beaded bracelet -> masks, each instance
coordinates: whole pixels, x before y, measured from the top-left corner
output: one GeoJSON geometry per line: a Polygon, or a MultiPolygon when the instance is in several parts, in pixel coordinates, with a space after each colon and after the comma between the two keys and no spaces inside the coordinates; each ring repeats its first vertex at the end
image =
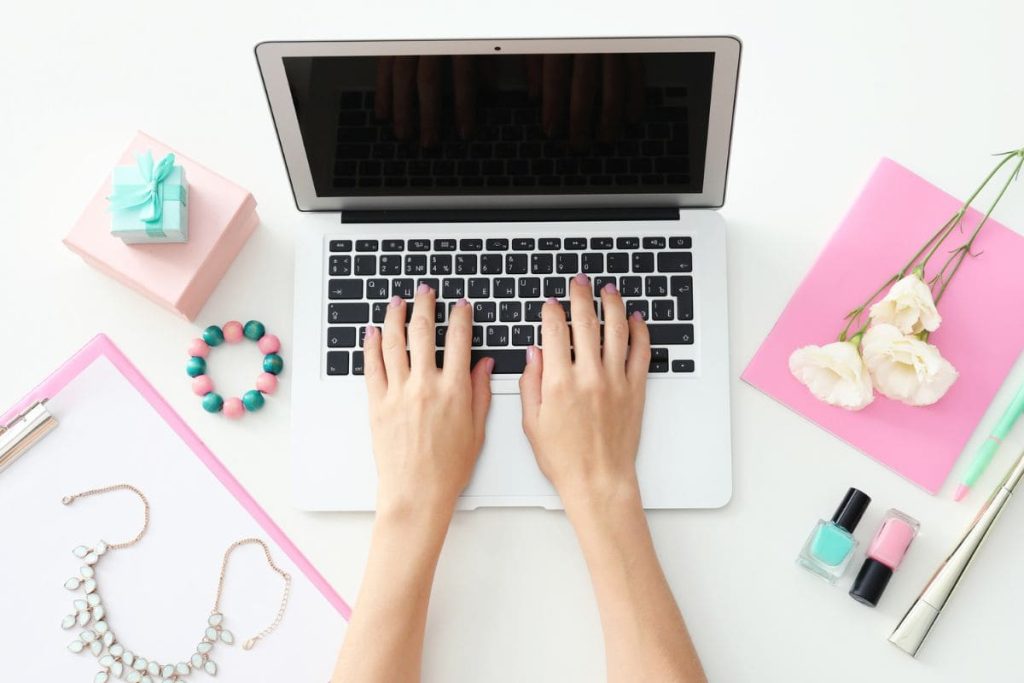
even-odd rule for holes
{"type": "Polygon", "coordinates": [[[193,392],[202,398],[202,406],[209,413],[223,412],[228,418],[239,419],[246,411],[253,412],[263,407],[265,400],[264,395],[275,393],[278,384],[277,375],[283,370],[283,360],[279,354],[281,341],[275,335],[267,334],[264,324],[251,319],[243,326],[239,321],[231,321],[224,324],[223,328],[215,325],[207,327],[200,338],[194,339],[187,350],[190,356],[186,366],[186,373],[193,378],[192,385],[193,392]],[[256,379],[256,389],[248,391],[240,398],[232,397],[225,400],[214,390],[212,381],[206,373],[207,365],[206,359],[211,349],[225,342],[236,343],[244,338],[255,341],[264,356],[262,365],[263,371],[256,379]]]}

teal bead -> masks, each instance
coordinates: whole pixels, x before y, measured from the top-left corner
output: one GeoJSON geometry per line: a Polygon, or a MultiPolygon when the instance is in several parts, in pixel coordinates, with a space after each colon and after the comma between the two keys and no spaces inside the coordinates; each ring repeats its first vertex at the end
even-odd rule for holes
{"type": "Polygon", "coordinates": [[[210,347],[215,347],[224,342],[224,335],[222,330],[219,326],[211,325],[204,330],[202,334],[203,339],[210,347]]]}
{"type": "Polygon", "coordinates": [[[214,392],[210,392],[203,397],[202,402],[202,406],[207,412],[214,413],[219,412],[222,410],[224,402],[221,396],[214,392]]]}
{"type": "Polygon", "coordinates": [[[251,320],[246,322],[243,329],[244,336],[253,341],[257,341],[263,337],[265,333],[265,327],[260,321],[251,320]]]}
{"type": "Polygon", "coordinates": [[[204,358],[196,356],[190,358],[187,364],[186,369],[187,374],[192,378],[205,374],[206,370],[206,362],[204,358]]]}
{"type": "Polygon", "coordinates": [[[251,412],[256,411],[263,407],[265,400],[263,394],[257,390],[249,390],[242,397],[242,401],[246,409],[251,412]]]}
{"type": "Polygon", "coordinates": [[[263,371],[276,375],[280,373],[283,369],[283,360],[280,355],[273,353],[265,356],[263,363],[263,371]]]}

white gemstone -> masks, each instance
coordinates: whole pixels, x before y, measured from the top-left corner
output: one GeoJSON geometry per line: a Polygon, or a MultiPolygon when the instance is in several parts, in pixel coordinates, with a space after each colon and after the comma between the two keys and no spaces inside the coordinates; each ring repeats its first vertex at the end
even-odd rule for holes
{"type": "Polygon", "coordinates": [[[109,630],[104,633],[102,639],[104,643],[107,647],[111,647],[114,642],[114,634],[109,630]]]}
{"type": "Polygon", "coordinates": [[[96,674],[94,679],[94,683],[108,683],[109,679],[109,674],[106,672],[100,672],[96,674]]]}
{"type": "Polygon", "coordinates": [[[122,656],[122,660],[125,665],[130,667],[133,663],[135,659],[135,655],[130,651],[124,651],[122,656]]]}
{"type": "Polygon", "coordinates": [[[213,627],[208,627],[205,632],[206,637],[210,639],[215,641],[217,639],[218,635],[217,629],[213,627]]]}
{"type": "Polygon", "coordinates": [[[80,573],[83,578],[93,578],[95,575],[95,571],[93,567],[88,565],[83,565],[80,569],[80,573]]]}
{"type": "Polygon", "coordinates": [[[153,683],[153,682],[152,678],[148,675],[143,675],[141,679],[141,683],[153,683]]]}
{"type": "Polygon", "coordinates": [[[83,559],[86,564],[91,565],[95,565],[98,561],[99,557],[97,554],[90,552],[92,553],[87,554],[83,559]]]}
{"type": "Polygon", "coordinates": [[[162,667],[161,672],[161,676],[166,679],[171,677],[174,673],[174,665],[167,664],[162,667]]]}
{"type": "Polygon", "coordinates": [[[102,652],[104,648],[103,644],[100,640],[95,640],[89,644],[90,651],[94,656],[99,657],[102,652]]]}
{"type": "Polygon", "coordinates": [[[96,593],[90,593],[86,598],[88,605],[92,607],[95,607],[100,604],[101,600],[99,595],[96,593]]]}
{"type": "Polygon", "coordinates": [[[96,546],[94,550],[98,555],[103,555],[108,549],[107,543],[103,541],[99,541],[96,546]]]}
{"type": "Polygon", "coordinates": [[[73,554],[80,559],[86,557],[89,553],[89,549],[84,546],[78,546],[73,550],[73,554]]]}
{"type": "Polygon", "coordinates": [[[99,658],[98,663],[102,666],[106,668],[110,668],[113,664],[115,660],[112,655],[106,654],[99,658]]]}
{"type": "Polygon", "coordinates": [[[76,621],[76,615],[71,614],[64,617],[61,623],[62,628],[66,630],[71,628],[75,625],[76,621]]]}
{"type": "Polygon", "coordinates": [[[130,670],[127,674],[125,680],[129,683],[141,683],[141,675],[138,671],[130,670]]]}
{"type": "Polygon", "coordinates": [[[194,653],[191,658],[191,663],[193,667],[198,668],[202,667],[203,663],[203,656],[198,653],[194,653]]]}
{"type": "Polygon", "coordinates": [[[119,657],[123,655],[125,651],[122,645],[118,644],[113,644],[115,645],[110,646],[110,653],[115,657],[119,657]]]}
{"type": "Polygon", "coordinates": [[[102,621],[97,621],[94,625],[94,629],[96,633],[101,635],[106,633],[109,629],[109,628],[106,622],[101,620],[102,621]]]}
{"type": "Polygon", "coordinates": [[[88,643],[93,642],[96,638],[96,634],[91,630],[85,630],[80,633],[80,638],[83,642],[88,643]]]}
{"type": "Polygon", "coordinates": [[[85,593],[92,593],[96,590],[97,584],[95,578],[88,578],[83,583],[85,593]]]}
{"type": "Polygon", "coordinates": [[[160,671],[160,665],[154,661],[150,661],[147,666],[147,672],[153,676],[159,675],[160,671]]]}
{"type": "Polygon", "coordinates": [[[234,639],[233,635],[230,631],[226,630],[222,630],[220,633],[220,639],[225,643],[229,645],[234,644],[234,639]]]}
{"type": "Polygon", "coordinates": [[[111,673],[116,677],[120,678],[124,671],[124,666],[120,661],[115,661],[111,667],[111,673]]]}
{"type": "Polygon", "coordinates": [[[85,646],[83,642],[79,640],[73,640],[67,647],[70,651],[74,653],[78,653],[82,652],[85,646]]]}
{"type": "Polygon", "coordinates": [[[73,605],[76,611],[80,612],[87,609],[88,607],[86,600],[82,599],[77,599],[73,601],[73,605]]]}
{"type": "Polygon", "coordinates": [[[182,675],[186,675],[190,673],[190,667],[188,663],[184,662],[179,662],[175,668],[176,673],[182,675]]]}
{"type": "Polygon", "coordinates": [[[209,617],[208,621],[211,626],[219,626],[223,621],[223,615],[220,613],[214,613],[209,617]]]}
{"type": "Polygon", "coordinates": [[[176,679],[169,678],[166,678],[162,679],[161,683],[178,683],[176,679]]]}
{"type": "Polygon", "coordinates": [[[207,660],[204,666],[204,670],[211,676],[216,675],[217,671],[217,665],[211,660],[207,660]]]}
{"type": "Polygon", "coordinates": [[[78,589],[82,582],[76,577],[72,577],[67,580],[64,586],[67,590],[74,590],[78,589]]]}
{"type": "Polygon", "coordinates": [[[105,616],[105,609],[102,605],[98,605],[93,608],[92,613],[94,618],[98,620],[102,620],[105,616]]]}
{"type": "Polygon", "coordinates": [[[212,650],[213,644],[206,641],[202,641],[197,647],[197,651],[201,654],[207,654],[212,650]]]}
{"type": "Polygon", "coordinates": [[[77,618],[77,622],[79,626],[84,626],[88,623],[91,618],[91,613],[87,610],[83,610],[78,613],[77,618]]]}
{"type": "Polygon", "coordinates": [[[141,671],[146,669],[148,663],[146,659],[141,657],[137,657],[132,665],[134,669],[141,671]]]}

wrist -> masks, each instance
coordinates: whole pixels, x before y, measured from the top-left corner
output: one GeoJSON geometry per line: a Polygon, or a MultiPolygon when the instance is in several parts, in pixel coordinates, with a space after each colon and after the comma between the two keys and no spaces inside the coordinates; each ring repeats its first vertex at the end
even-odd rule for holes
{"type": "Polygon", "coordinates": [[[587,520],[600,520],[617,517],[632,511],[642,511],[643,507],[638,482],[634,474],[630,476],[605,478],[598,479],[563,487],[562,499],[567,514],[574,525],[587,520]]]}
{"type": "Polygon", "coordinates": [[[454,501],[443,497],[435,497],[424,495],[416,497],[391,495],[379,490],[377,500],[375,526],[390,530],[408,529],[421,533],[433,530],[446,530],[451,520],[454,510],[454,501]]]}

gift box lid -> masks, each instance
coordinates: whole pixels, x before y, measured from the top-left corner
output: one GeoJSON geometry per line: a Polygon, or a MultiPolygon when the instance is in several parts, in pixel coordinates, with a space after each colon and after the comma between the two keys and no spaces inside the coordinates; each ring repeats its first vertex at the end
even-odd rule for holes
{"type": "Polygon", "coordinates": [[[110,166],[134,164],[136,154],[150,149],[157,160],[173,151],[177,163],[185,169],[189,182],[189,241],[181,244],[126,244],[111,233],[111,215],[106,197],[111,194],[111,176],[110,172],[63,242],[89,263],[160,304],[190,320],[194,319],[258,223],[255,199],[247,190],[140,131],[125,150],[118,161],[110,166]]]}

